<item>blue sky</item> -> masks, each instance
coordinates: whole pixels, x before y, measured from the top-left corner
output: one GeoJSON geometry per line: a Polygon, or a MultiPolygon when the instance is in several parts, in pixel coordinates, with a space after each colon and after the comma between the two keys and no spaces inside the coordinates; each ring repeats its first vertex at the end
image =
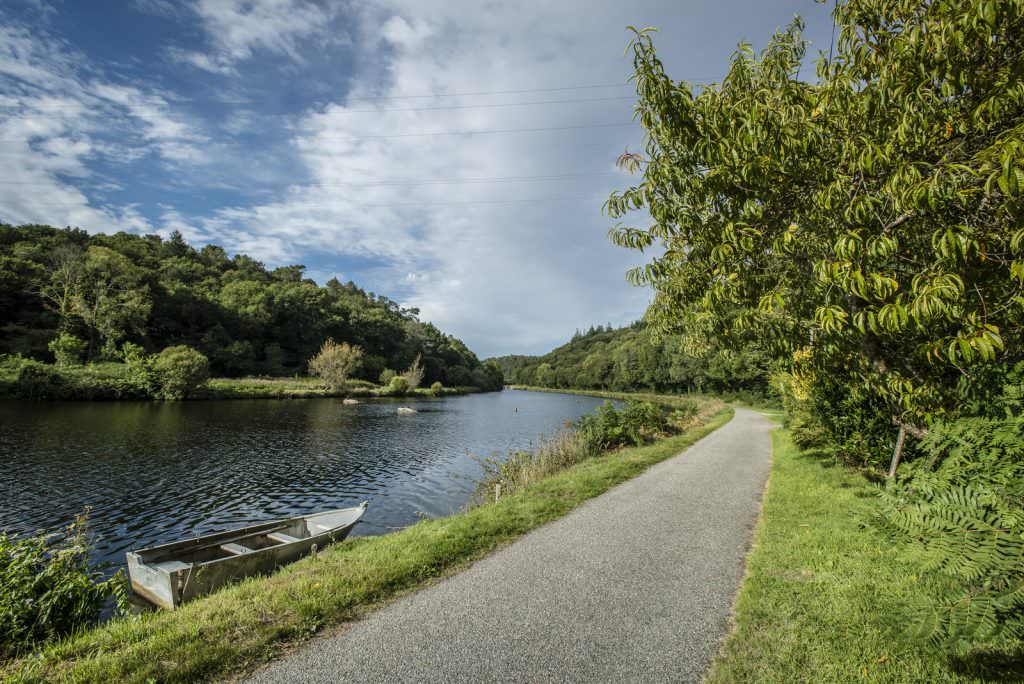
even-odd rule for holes
{"type": "Polygon", "coordinates": [[[214,243],[258,258],[271,266],[302,263],[319,283],[335,275],[421,310],[423,318],[462,338],[482,356],[510,353],[543,353],[592,323],[625,324],[642,316],[650,292],[627,286],[623,273],[643,257],[610,245],[600,206],[610,191],[629,183],[613,162],[625,148],[639,149],[642,133],[632,121],[625,25],[658,26],[658,51],[673,78],[700,81],[718,80],[740,40],[760,47],[798,12],[807,22],[812,55],[827,49],[832,32],[828,6],[808,0],[748,2],[725,0],[486,2],[367,0],[361,2],[282,0],[70,0],[59,2],[7,0],[0,9],[0,222],[79,226],[91,232],[169,233],[178,229],[194,244],[214,243]]]}

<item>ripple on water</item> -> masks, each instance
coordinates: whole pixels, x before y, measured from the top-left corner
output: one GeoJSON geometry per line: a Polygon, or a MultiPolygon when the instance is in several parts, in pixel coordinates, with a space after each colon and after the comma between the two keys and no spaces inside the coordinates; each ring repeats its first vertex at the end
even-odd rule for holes
{"type": "MultiPolygon", "coordinates": [[[[199,402],[37,403],[0,401],[0,452],[6,477],[0,487],[0,529],[16,533],[53,530],[69,522],[85,507],[91,507],[91,525],[97,540],[92,558],[100,568],[119,567],[127,550],[271,519],[370,502],[369,520],[388,528],[412,524],[424,516],[447,515],[467,503],[481,469],[473,456],[490,457],[525,448],[600,404],[600,399],[557,394],[508,391],[498,393],[402,402],[368,402],[346,406],[334,399],[199,402]],[[400,404],[416,408],[419,413],[399,417],[395,411],[400,404]]],[[[364,525],[356,534],[379,534],[383,529],[364,525]]]]}

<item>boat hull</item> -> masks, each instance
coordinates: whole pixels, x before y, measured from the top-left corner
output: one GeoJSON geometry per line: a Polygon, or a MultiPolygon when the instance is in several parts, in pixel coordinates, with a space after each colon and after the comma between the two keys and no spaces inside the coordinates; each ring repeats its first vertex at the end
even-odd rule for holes
{"type": "Polygon", "coordinates": [[[191,600],[208,594],[234,581],[255,575],[268,574],[307,555],[317,548],[345,539],[361,518],[366,504],[355,509],[344,509],[323,514],[268,523],[127,553],[127,564],[133,592],[156,606],[172,610],[191,600]],[[317,523],[317,519],[333,521],[330,516],[343,517],[344,523],[321,530],[326,525],[317,523]],[[289,540],[282,543],[266,543],[270,537],[289,540]],[[246,545],[267,544],[262,548],[250,548],[246,545]],[[344,521],[345,513],[353,520],[344,521]],[[298,537],[305,531],[309,536],[298,537]]]}

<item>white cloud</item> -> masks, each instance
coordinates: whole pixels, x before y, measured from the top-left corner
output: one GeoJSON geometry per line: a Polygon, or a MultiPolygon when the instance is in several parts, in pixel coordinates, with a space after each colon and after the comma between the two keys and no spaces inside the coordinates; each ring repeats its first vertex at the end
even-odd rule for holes
{"type": "Polygon", "coordinates": [[[172,49],[169,53],[173,59],[213,73],[230,74],[234,72],[234,65],[250,58],[259,50],[285,55],[300,63],[302,47],[310,40],[339,40],[330,24],[338,11],[334,3],[309,2],[305,0],[198,0],[191,6],[207,35],[211,48],[206,52],[172,49]]]}
{"type": "Polygon", "coordinates": [[[401,16],[395,15],[386,21],[381,28],[381,34],[386,40],[395,45],[408,49],[412,49],[420,45],[434,33],[434,29],[424,20],[418,22],[414,25],[401,16]]]}
{"type": "Polygon", "coordinates": [[[38,222],[89,226],[97,230],[109,229],[147,231],[153,227],[133,206],[116,206],[89,199],[82,188],[104,191],[116,189],[116,185],[93,172],[90,163],[98,159],[121,165],[154,153],[167,164],[200,161],[205,137],[183,116],[175,112],[166,95],[151,89],[107,82],[88,69],[86,58],[38,26],[30,30],[12,21],[0,24],[0,85],[4,94],[0,101],[0,189],[0,218],[12,222],[38,222]]]}
{"type": "Polygon", "coordinates": [[[625,84],[631,65],[621,57],[628,23],[666,27],[658,50],[672,76],[701,79],[721,73],[736,42],[745,38],[761,46],[774,27],[787,21],[792,9],[779,3],[751,3],[740,0],[692,0],[683,7],[667,0],[468,3],[457,0],[370,0],[349,4],[292,0],[195,0],[182,15],[163,0],[135,0],[141,7],[198,23],[210,47],[203,51],[172,49],[175,60],[228,76],[225,90],[245,101],[247,83],[238,66],[262,53],[284,57],[288,68],[309,67],[303,87],[330,68],[325,88],[344,79],[348,91],[292,120],[261,111],[256,99],[214,124],[223,131],[248,132],[267,123],[267,138],[235,162],[241,177],[273,185],[286,172],[298,180],[263,202],[238,201],[191,217],[188,206],[165,209],[153,227],[133,210],[92,203],[66,180],[75,176],[78,188],[109,182],[89,170],[92,158],[123,163],[155,150],[168,165],[201,162],[208,146],[199,127],[180,115],[174,96],[132,84],[114,83],[79,68],[83,58],[45,35],[0,25],[0,83],[6,84],[0,102],[48,116],[0,119],[0,139],[13,140],[12,155],[0,157],[0,173],[40,185],[0,185],[0,217],[86,225],[91,229],[180,230],[191,242],[214,242],[274,264],[309,262],[317,279],[342,270],[364,287],[388,294],[467,342],[482,355],[547,350],[579,329],[598,323],[626,323],[642,314],[649,293],[626,286],[623,273],[645,257],[613,247],[605,237],[610,222],[599,213],[603,198],[630,181],[612,163],[627,145],[638,150],[641,133],[632,121],[630,89],[624,85],[589,89],[595,84],[625,84]],[[294,159],[281,154],[280,128],[286,129],[294,159]],[[353,47],[334,63],[337,52],[325,49],[351,39],[353,47]],[[429,93],[478,93],[457,97],[422,97],[429,93]],[[60,215],[42,203],[72,206],[60,215]],[[455,131],[485,131],[479,134],[419,135],[455,131]],[[108,134],[115,128],[126,133],[119,141],[108,134]]]}
{"type": "Polygon", "coordinates": [[[471,9],[460,3],[381,3],[363,6],[359,34],[374,58],[356,78],[349,98],[309,113],[297,127],[293,143],[314,183],[297,187],[276,203],[221,211],[203,226],[238,250],[246,244],[270,262],[299,261],[302,254],[369,258],[387,264],[375,275],[406,295],[404,305],[420,307],[423,317],[462,337],[485,354],[552,347],[579,327],[609,321],[622,324],[640,316],[649,295],[627,287],[621,274],[638,259],[616,249],[604,238],[609,222],[599,214],[604,196],[628,180],[614,173],[613,159],[636,135],[630,128],[535,133],[464,136],[415,136],[410,133],[555,127],[630,121],[629,101],[537,106],[448,109],[452,106],[628,95],[627,88],[459,98],[418,98],[425,93],[555,88],[626,80],[627,72],[618,44],[596,49],[588,34],[595,27],[585,19],[590,3],[551,3],[526,11],[510,5],[471,9]],[[565,174],[600,176],[595,178],[558,179],[565,174]],[[469,182],[430,183],[435,179],[469,182]]]}

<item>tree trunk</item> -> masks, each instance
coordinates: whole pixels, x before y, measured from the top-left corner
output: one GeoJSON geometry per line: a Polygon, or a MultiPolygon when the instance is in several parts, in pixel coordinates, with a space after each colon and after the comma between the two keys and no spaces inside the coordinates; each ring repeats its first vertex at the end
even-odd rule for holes
{"type": "Polygon", "coordinates": [[[906,432],[905,426],[901,424],[899,427],[899,431],[890,466],[888,473],[888,477],[890,478],[894,477],[901,458],[905,442],[906,432]]]}

